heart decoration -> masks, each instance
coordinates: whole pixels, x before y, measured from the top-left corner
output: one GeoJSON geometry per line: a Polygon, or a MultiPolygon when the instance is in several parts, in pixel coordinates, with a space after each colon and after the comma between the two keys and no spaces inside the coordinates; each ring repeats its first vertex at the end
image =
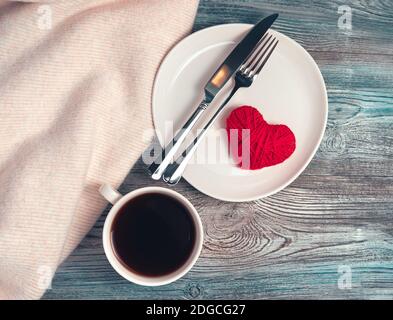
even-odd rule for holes
{"type": "Polygon", "coordinates": [[[241,168],[246,169],[255,170],[275,165],[281,163],[291,156],[296,147],[296,140],[294,134],[286,125],[278,124],[270,124],[265,121],[262,115],[256,108],[249,106],[241,106],[232,111],[226,121],[226,128],[228,136],[230,152],[241,168]]]}

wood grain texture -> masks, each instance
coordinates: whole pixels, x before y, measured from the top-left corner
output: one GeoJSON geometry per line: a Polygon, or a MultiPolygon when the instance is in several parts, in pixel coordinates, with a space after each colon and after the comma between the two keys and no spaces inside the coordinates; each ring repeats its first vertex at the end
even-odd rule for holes
{"type": "MultiPolygon", "coordinates": [[[[280,12],[280,18],[275,24],[275,29],[293,38],[308,50],[320,66],[327,85],[329,98],[329,118],[327,130],[319,151],[304,173],[283,191],[259,201],[243,203],[227,203],[207,197],[183,181],[175,187],[196,206],[202,218],[205,230],[205,242],[201,256],[196,265],[184,278],[170,285],[154,288],[142,287],[128,283],[113,271],[106,259],[102,248],[101,235],[107,209],[83,242],[58,270],[51,289],[43,298],[130,299],[207,299],[232,298],[238,299],[282,298],[286,299],[317,298],[393,299],[393,41],[393,2],[389,0],[359,1],[286,0],[252,1],[206,0],[201,2],[194,30],[222,23],[254,23],[262,16],[275,12],[280,12]],[[352,9],[353,30],[342,30],[337,27],[339,5],[349,5],[352,9]],[[340,266],[350,266],[352,273],[352,289],[346,290],[339,289],[340,266]]],[[[147,179],[144,164],[140,161],[131,171],[121,188],[122,192],[149,185],[163,185],[147,179]]]]}

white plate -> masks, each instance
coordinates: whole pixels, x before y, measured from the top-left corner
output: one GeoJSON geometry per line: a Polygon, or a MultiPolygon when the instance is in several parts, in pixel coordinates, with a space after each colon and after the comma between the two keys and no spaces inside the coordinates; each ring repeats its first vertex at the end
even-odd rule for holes
{"type": "MultiPolygon", "coordinates": [[[[198,190],[214,198],[229,201],[248,201],[258,199],[276,193],[291,183],[306,167],[314,155],[321,141],[326,126],[328,109],[327,94],[323,78],[318,67],[312,58],[299,44],[277,31],[268,31],[279,39],[279,44],[258,78],[250,88],[241,89],[230,102],[221,116],[198,149],[194,161],[188,165],[183,177],[198,190]],[[297,146],[295,152],[285,161],[278,165],[253,171],[241,169],[231,162],[227,152],[227,137],[225,131],[225,119],[234,108],[242,105],[250,105],[256,107],[262,114],[267,122],[274,124],[285,124],[295,133],[297,146]]],[[[203,87],[215,70],[237,43],[252,26],[247,24],[227,24],[208,28],[192,34],[174,47],[164,60],[156,77],[153,93],[153,118],[156,131],[161,145],[167,144],[172,138],[171,124],[174,120],[174,130],[178,130],[193,111],[203,97],[203,87]]],[[[233,83],[228,81],[225,92],[214,100],[198,127],[201,128],[203,123],[225,97],[233,83]]]]}

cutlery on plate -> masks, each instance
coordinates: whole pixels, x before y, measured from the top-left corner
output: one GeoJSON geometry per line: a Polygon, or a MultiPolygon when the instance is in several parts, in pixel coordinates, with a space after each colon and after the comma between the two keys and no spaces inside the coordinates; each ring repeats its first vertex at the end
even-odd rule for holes
{"type": "Polygon", "coordinates": [[[237,91],[240,88],[245,88],[250,87],[268,60],[275,49],[279,41],[271,35],[265,34],[253,51],[235,74],[235,84],[229,95],[209,120],[202,130],[194,140],[174,162],[168,165],[163,175],[163,180],[169,184],[175,184],[180,180],[188,162],[211,126],[218,117],[226,105],[237,91]]]}
{"type": "Polygon", "coordinates": [[[277,18],[279,14],[273,14],[258,22],[247,34],[232,51],[225,60],[215,72],[206,85],[204,89],[204,98],[197,108],[183,126],[176,134],[170,143],[166,147],[162,149],[161,155],[149,166],[149,170],[153,179],[158,181],[162,176],[186,137],[198,120],[214,98],[238,69],[260,41],[261,38],[271,26],[277,18]]]}

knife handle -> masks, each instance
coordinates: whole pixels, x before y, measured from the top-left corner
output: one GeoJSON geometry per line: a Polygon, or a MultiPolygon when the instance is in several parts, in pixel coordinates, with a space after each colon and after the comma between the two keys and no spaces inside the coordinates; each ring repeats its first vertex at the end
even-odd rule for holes
{"type": "Polygon", "coordinates": [[[210,103],[205,97],[201,102],[197,108],[183,126],[176,134],[170,143],[166,145],[166,147],[162,149],[161,156],[157,157],[153,163],[149,166],[149,170],[151,174],[151,177],[155,180],[159,180],[170,163],[172,159],[180,147],[185,138],[191,130],[202,114],[206,109],[210,103]]]}
{"type": "Polygon", "coordinates": [[[208,131],[218,117],[224,109],[227,104],[240,87],[236,82],[234,87],[228,96],[225,100],[216,111],[214,115],[211,117],[202,130],[194,140],[173,163],[170,163],[164,173],[163,180],[167,183],[171,185],[177,184],[177,183],[181,178],[186,167],[192,156],[208,131]]]}

